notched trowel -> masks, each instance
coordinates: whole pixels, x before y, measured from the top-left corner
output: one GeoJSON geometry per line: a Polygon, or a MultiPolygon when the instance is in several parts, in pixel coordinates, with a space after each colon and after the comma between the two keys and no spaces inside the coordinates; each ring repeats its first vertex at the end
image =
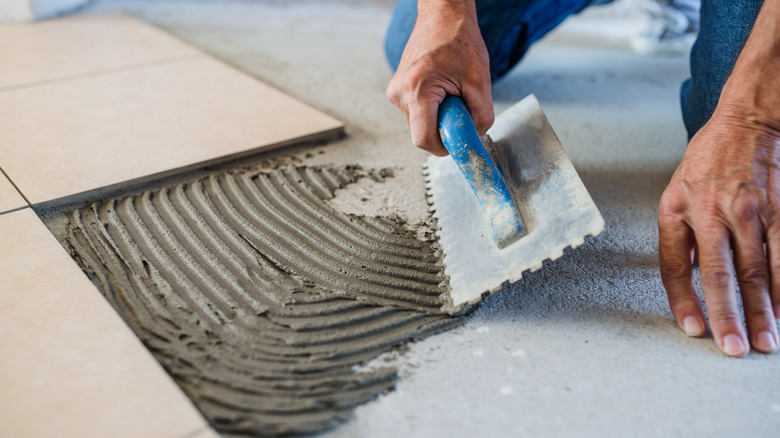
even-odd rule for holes
{"type": "Polygon", "coordinates": [[[455,314],[466,305],[478,302],[484,293],[497,291],[507,282],[512,283],[521,279],[524,272],[540,269],[543,261],[559,259],[567,247],[579,247],[588,235],[596,236],[604,230],[604,220],[583,184],[534,96],[530,95],[498,116],[493,126],[481,141],[466,107],[460,98],[448,95],[439,108],[439,133],[451,157],[431,157],[425,162],[424,170],[431,209],[438,222],[438,234],[444,253],[445,273],[450,277],[451,301],[444,309],[455,314]]]}

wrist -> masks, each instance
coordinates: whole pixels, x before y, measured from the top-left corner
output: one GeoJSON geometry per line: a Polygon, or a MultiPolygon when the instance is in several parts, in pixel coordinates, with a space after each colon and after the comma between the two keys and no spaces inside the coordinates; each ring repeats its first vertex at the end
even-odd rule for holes
{"type": "Polygon", "coordinates": [[[769,127],[775,130],[780,130],[780,26],[775,25],[780,19],[780,0],[767,0],[764,4],[751,33],[722,91],[716,114],[723,114],[733,119],[739,117],[749,123],[769,127]]]}
{"type": "Polygon", "coordinates": [[[711,119],[723,122],[727,125],[759,129],[776,133],[780,133],[780,112],[775,108],[768,107],[764,105],[761,98],[761,94],[746,91],[736,96],[722,97],[711,119]]]}
{"type": "Polygon", "coordinates": [[[752,57],[741,57],[733,72],[724,86],[715,112],[733,118],[738,117],[751,124],[762,125],[780,131],[780,57],[774,56],[778,59],[751,59],[752,57]]]}

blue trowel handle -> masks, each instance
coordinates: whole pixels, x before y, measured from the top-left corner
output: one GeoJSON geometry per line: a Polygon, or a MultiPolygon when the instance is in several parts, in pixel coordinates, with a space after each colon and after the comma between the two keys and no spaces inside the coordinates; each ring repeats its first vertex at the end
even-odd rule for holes
{"type": "Polygon", "coordinates": [[[491,228],[494,241],[500,249],[515,241],[525,233],[525,228],[514,201],[502,174],[486,151],[479,136],[466,106],[459,97],[447,95],[439,107],[438,118],[439,132],[444,145],[470,185],[478,199],[491,228]]]}

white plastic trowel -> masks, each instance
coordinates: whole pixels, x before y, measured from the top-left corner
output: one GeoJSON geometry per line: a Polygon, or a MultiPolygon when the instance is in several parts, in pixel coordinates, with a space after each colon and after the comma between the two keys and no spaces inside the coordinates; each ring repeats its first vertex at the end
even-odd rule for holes
{"type": "Polygon", "coordinates": [[[478,302],[485,293],[498,291],[504,284],[519,281],[525,272],[538,270],[544,261],[559,259],[567,247],[575,248],[584,243],[585,236],[598,236],[604,229],[604,220],[583,184],[534,96],[530,95],[498,116],[493,126],[481,142],[464,103],[457,97],[447,95],[439,110],[439,132],[451,157],[429,157],[424,167],[431,210],[438,222],[438,236],[444,252],[445,273],[450,277],[451,301],[444,310],[457,313],[466,305],[478,302]]]}

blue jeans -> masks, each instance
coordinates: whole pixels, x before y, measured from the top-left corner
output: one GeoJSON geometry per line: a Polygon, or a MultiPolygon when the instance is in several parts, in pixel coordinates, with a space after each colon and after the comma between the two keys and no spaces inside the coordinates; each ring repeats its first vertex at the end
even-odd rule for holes
{"type": "MultiPolygon", "coordinates": [[[[762,0],[703,0],[702,5],[699,35],[691,53],[690,61],[692,77],[684,82],[681,89],[681,101],[684,121],[690,139],[709,119],[715,109],[722,89],[747,38],[762,4],[762,0]]],[[[607,3],[612,0],[476,0],[479,26],[489,54],[491,78],[495,81],[502,77],[517,64],[532,44],[540,39],[570,15],[580,11],[589,5],[607,3]]],[[[386,56],[393,70],[397,69],[401,56],[415,23],[417,14],[417,0],[398,0],[385,41],[386,56]]]]}

